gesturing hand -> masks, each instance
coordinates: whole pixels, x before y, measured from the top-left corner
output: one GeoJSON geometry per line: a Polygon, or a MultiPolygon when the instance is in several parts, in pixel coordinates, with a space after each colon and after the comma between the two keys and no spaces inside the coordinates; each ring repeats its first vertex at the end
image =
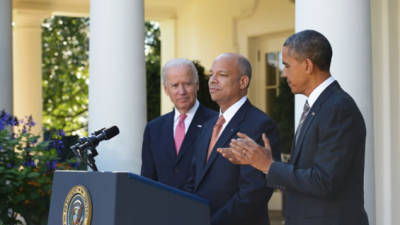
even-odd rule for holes
{"type": "Polygon", "coordinates": [[[231,162],[235,164],[246,165],[250,165],[259,170],[265,172],[263,173],[268,173],[270,167],[273,162],[272,154],[269,140],[263,132],[262,137],[264,143],[264,147],[259,145],[253,140],[245,134],[238,132],[237,134],[239,138],[231,140],[230,148],[218,148],[217,150],[223,157],[227,159],[231,162]]]}

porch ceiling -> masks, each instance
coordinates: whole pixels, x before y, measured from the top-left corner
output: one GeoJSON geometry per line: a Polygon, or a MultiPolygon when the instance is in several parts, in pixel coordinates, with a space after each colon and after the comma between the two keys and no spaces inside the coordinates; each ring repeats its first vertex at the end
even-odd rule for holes
{"type": "MultiPolygon", "coordinates": [[[[54,14],[72,16],[89,16],[90,12],[90,0],[12,0],[13,9],[19,11],[37,11],[50,12],[54,14]]],[[[163,19],[174,18],[176,14],[176,8],[189,3],[194,0],[144,0],[145,6],[145,11],[146,19],[161,20],[163,19]]]]}
{"type": "MultiPolygon", "coordinates": [[[[89,16],[90,12],[90,0],[12,0],[13,6],[13,10],[22,11],[33,11],[44,12],[58,15],[73,16],[89,16]]],[[[160,20],[176,18],[176,12],[179,7],[196,2],[201,3],[202,0],[144,0],[145,6],[145,20],[160,20]]],[[[231,0],[236,9],[235,10],[235,14],[239,15],[249,10],[252,6],[256,5],[259,0],[231,0]]]]}

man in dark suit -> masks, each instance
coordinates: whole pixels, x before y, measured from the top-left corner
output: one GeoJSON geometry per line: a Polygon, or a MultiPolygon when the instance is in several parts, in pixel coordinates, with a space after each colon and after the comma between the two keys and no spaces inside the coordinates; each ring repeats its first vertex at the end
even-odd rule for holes
{"type": "Polygon", "coordinates": [[[149,122],[145,129],[142,150],[142,160],[141,175],[171,186],[178,188],[182,188],[190,176],[190,170],[193,154],[193,150],[192,145],[203,128],[203,124],[212,117],[217,115],[217,113],[199,104],[197,100],[197,92],[199,88],[198,75],[197,70],[192,62],[186,59],[173,59],[164,66],[162,72],[162,76],[165,93],[169,96],[175,107],[172,111],[149,122]]]}
{"type": "Polygon", "coordinates": [[[285,41],[283,49],[283,62],[285,66],[283,73],[293,93],[308,96],[292,145],[290,162],[286,164],[274,161],[270,151],[275,147],[270,146],[268,138],[263,135],[264,147],[259,145],[245,135],[240,135],[239,139],[232,141],[231,148],[217,150],[235,164],[249,164],[266,174],[267,184],[271,187],[278,187],[284,190],[285,195],[284,206],[284,214],[287,225],[365,225],[369,223],[364,207],[364,193],[363,186],[366,128],[362,115],[353,99],[343,90],[331,75],[329,70],[332,55],[332,51],[329,41],[321,34],[312,30],[306,30],[293,35],[285,41]]]}
{"type": "Polygon", "coordinates": [[[197,141],[195,146],[196,150],[193,168],[193,177],[188,189],[195,194],[209,200],[211,211],[211,225],[264,225],[269,224],[267,204],[274,189],[265,189],[265,183],[264,174],[250,166],[242,166],[234,165],[217,153],[216,149],[220,147],[228,147],[231,139],[237,137],[236,132],[242,132],[257,140],[261,141],[261,135],[264,131],[269,134],[274,151],[275,160],[280,160],[279,139],[276,125],[266,114],[253,106],[246,97],[251,77],[251,66],[247,59],[240,55],[232,53],[226,53],[217,57],[214,61],[210,72],[209,89],[212,98],[220,107],[220,115],[207,123],[197,141]]]}

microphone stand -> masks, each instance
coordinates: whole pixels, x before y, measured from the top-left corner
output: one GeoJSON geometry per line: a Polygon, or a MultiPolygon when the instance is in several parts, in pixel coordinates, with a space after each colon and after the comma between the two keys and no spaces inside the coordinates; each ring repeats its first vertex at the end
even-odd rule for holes
{"type": "Polygon", "coordinates": [[[87,148],[81,148],[81,145],[87,141],[87,138],[81,138],[76,144],[70,147],[73,152],[77,158],[78,158],[82,161],[86,162],[89,167],[94,171],[98,171],[97,166],[96,166],[94,157],[98,155],[98,153],[95,146],[92,145],[87,148]],[[90,154],[89,152],[90,150],[90,154]]]}
{"type": "Polygon", "coordinates": [[[71,149],[76,156],[83,161],[85,161],[90,168],[94,171],[98,171],[97,166],[96,167],[94,156],[95,158],[98,154],[96,148],[100,141],[105,140],[107,140],[113,137],[119,133],[119,131],[118,127],[114,126],[108,129],[104,128],[94,132],[91,137],[86,138],[86,137],[81,138],[75,145],[71,146],[71,149]]]}
{"type": "Polygon", "coordinates": [[[87,159],[87,163],[92,170],[94,171],[98,171],[97,166],[96,166],[94,157],[98,155],[98,153],[95,147],[93,146],[91,147],[89,147],[89,149],[91,153],[89,153],[87,159]]]}

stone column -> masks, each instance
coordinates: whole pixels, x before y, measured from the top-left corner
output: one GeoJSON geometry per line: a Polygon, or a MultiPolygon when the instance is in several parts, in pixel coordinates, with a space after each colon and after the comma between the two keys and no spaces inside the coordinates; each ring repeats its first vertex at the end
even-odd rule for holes
{"type": "Polygon", "coordinates": [[[144,45],[144,0],[117,0],[113,1],[105,0],[92,0],[90,6],[90,48],[89,52],[90,60],[89,107],[89,133],[104,127],[115,125],[119,126],[120,134],[112,139],[101,143],[98,148],[99,155],[96,159],[99,170],[110,171],[128,171],[136,173],[140,173],[142,136],[146,122],[146,87],[144,45]]]}
{"type": "MultiPolygon", "coordinates": [[[[331,72],[345,90],[353,97],[360,109],[364,117],[367,129],[367,140],[366,145],[364,187],[365,205],[369,218],[370,224],[375,224],[375,178],[373,130],[372,83],[371,54],[370,6],[370,2],[363,0],[328,0],[324,1],[316,0],[296,0],[296,11],[295,9],[296,20],[295,24],[296,31],[301,31],[307,29],[314,29],[325,35],[331,43],[333,50],[333,55],[331,67],[331,72]]],[[[297,124],[301,114],[304,103],[304,97],[296,97],[296,124],[297,124]]]]}
{"type": "Polygon", "coordinates": [[[13,78],[14,114],[19,118],[26,116],[32,115],[37,125],[33,128],[35,133],[41,132],[42,124],[42,64],[41,25],[44,20],[49,14],[44,12],[23,10],[24,11],[14,10],[13,15],[13,19],[15,24],[13,34],[13,69],[14,73],[13,78]]]}
{"type": "Polygon", "coordinates": [[[12,84],[13,86],[12,77],[12,31],[11,27],[12,13],[12,0],[5,0],[0,2],[0,50],[1,48],[0,55],[0,111],[4,110],[9,113],[13,113],[12,109],[13,105],[12,102],[13,98],[12,93],[12,84]]]}
{"type": "Polygon", "coordinates": [[[374,109],[374,121],[378,121],[374,124],[374,137],[376,153],[375,155],[376,193],[376,224],[400,224],[400,214],[396,212],[400,205],[400,167],[398,163],[400,156],[399,148],[400,142],[400,120],[398,115],[400,114],[400,101],[398,97],[400,94],[400,39],[400,1],[384,0],[371,0],[372,46],[374,109]]]}

